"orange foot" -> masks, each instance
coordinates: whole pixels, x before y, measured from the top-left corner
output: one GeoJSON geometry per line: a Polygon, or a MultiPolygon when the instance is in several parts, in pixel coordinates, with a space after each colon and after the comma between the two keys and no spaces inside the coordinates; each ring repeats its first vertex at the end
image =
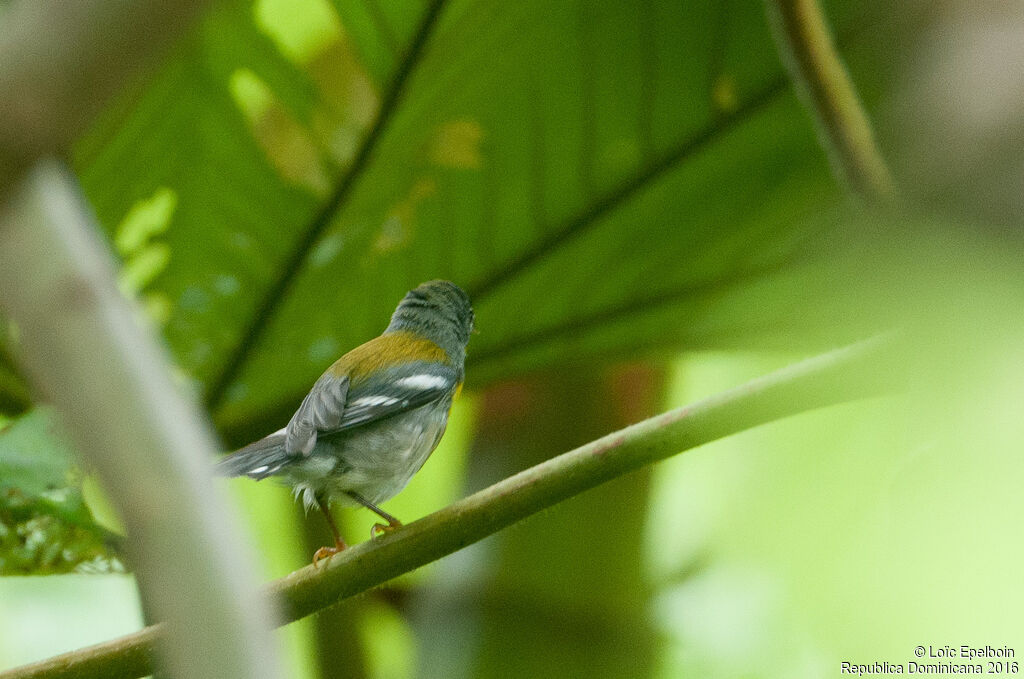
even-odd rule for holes
{"type": "Polygon", "coordinates": [[[379,535],[389,533],[402,527],[402,523],[396,519],[392,519],[388,524],[375,523],[371,528],[371,539],[375,538],[379,535]]]}
{"type": "Polygon", "coordinates": [[[347,547],[344,542],[339,540],[333,547],[324,546],[320,548],[314,553],[312,562],[314,567],[318,567],[319,560],[326,558],[328,561],[334,555],[342,551],[347,547]]]}

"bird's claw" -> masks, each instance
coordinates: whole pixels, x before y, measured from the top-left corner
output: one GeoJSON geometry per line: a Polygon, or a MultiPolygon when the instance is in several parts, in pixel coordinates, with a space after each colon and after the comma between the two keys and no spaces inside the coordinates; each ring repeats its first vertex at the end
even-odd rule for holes
{"type": "Polygon", "coordinates": [[[325,559],[329,560],[334,555],[342,551],[347,547],[344,542],[339,541],[333,546],[325,546],[320,548],[314,553],[312,562],[314,567],[318,567],[319,560],[325,559]]]}
{"type": "Polygon", "coordinates": [[[402,527],[402,523],[397,520],[390,524],[375,523],[371,528],[371,539],[378,537],[380,535],[389,533],[402,527]]]}

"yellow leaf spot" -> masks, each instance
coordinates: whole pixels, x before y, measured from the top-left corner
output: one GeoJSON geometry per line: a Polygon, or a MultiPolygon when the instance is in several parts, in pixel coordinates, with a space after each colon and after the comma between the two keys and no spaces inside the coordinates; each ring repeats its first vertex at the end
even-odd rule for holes
{"type": "Polygon", "coordinates": [[[429,146],[429,157],[433,164],[443,167],[466,169],[479,169],[483,163],[480,146],[483,138],[483,130],[478,122],[471,120],[453,120],[438,126],[435,130],[429,146]]]}
{"type": "Polygon", "coordinates": [[[351,163],[367,130],[376,117],[380,103],[375,81],[362,63],[359,50],[347,33],[330,0],[257,0],[254,7],[255,21],[260,28],[278,47],[285,57],[306,71],[320,91],[319,103],[313,112],[310,133],[332,162],[343,167],[351,163]]]}
{"type": "Polygon", "coordinates": [[[314,113],[313,126],[321,142],[330,150],[332,158],[343,167],[352,161],[368,129],[376,117],[380,103],[378,92],[371,77],[363,65],[355,47],[347,38],[343,37],[327,45],[305,66],[322,93],[321,104],[314,113]]]}
{"type": "Polygon", "coordinates": [[[730,113],[735,111],[738,105],[737,97],[734,80],[726,74],[722,74],[715,80],[711,94],[711,99],[714,107],[720,113],[730,113]]]}
{"type": "Polygon", "coordinates": [[[285,180],[308,188],[320,197],[329,191],[329,179],[318,149],[307,129],[287,111],[267,85],[251,71],[240,68],[231,75],[229,86],[232,97],[249,124],[251,133],[274,167],[285,180]]]}

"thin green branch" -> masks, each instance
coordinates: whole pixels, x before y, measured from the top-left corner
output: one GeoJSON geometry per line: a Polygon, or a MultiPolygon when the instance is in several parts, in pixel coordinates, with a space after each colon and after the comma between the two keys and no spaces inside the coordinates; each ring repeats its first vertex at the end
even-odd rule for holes
{"type": "Polygon", "coordinates": [[[791,77],[812,113],[835,171],[857,195],[872,203],[887,203],[894,195],[894,186],[891,174],[878,148],[869,120],[857,95],[848,73],[839,56],[817,0],[766,0],[777,44],[791,77]]]}
{"type": "MultiPolygon", "coordinates": [[[[643,466],[752,427],[798,413],[862,397],[882,394],[896,384],[890,361],[891,340],[875,338],[800,362],[705,400],[640,422],[524,471],[377,540],[361,543],[336,556],[318,570],[309,566],[271,583],[267,589],[281,601],[284,621],[292,622],[456,551],[565,499],[643,466]]],[[[135,634],[0,674],[0,679],[132,678],[144,675],[150,667],[138,659],[147,658],[158,632],[151,627],[135,634]]]]}

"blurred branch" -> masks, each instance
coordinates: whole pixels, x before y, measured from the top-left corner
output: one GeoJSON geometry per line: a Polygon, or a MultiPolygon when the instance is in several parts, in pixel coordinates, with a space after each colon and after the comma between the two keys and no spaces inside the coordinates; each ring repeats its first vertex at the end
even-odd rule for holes
{"type": "Polygon", "coordinates": [[[791,78],[811,111],[834,169],[854,193],[871,203],[887,202],[893,198],[894,186],[890,172],[877,146],[871,126],[847,71],[840,58],[817,0],[766,0],[776,41],[791,78]]]}
{"type": "MultiPolygon", "coordinates": [[[[169,363],[156,341],[142,330],[137,315],[116,288],[113,262],[99,238],[72,176],[56,163],[40,162],[9,195],[0,212],[0,303],[19,328],[18,359],[35,388],[60,411],[67,430],[88,465],[95,467],[126,523],[128,557],[136,571],[148,606],[167,623],[160,650],[170,676],[271,678],[279,676],[270,634],[269,607],[261,595],[228,518],[230,513],[214,487],[209,463],[217,450],[198,409],[181,397],[170,376],[169,363]]],[[[139,667],[139,653],[123,643],[114,642],[118,662],[105,657],[94,676],[110,676],[106,665],[139,667]]],[[[151,640],[157,635],[149,629],[141,638],[151,640]]]]}
{"type": "MultiPolygon", "coordinates": [[[[270,584],[268,590],[282,601],[286,621],[297,620],[452,553],[548,507],[643,466],[758,425],[809,410],[887,392],[896,386],[898,371],[893,369],[891,337],[877,337],[797,363],[702,401],[650,418],[528,469],[377,540],[361,543],[339,554],[318,569],[308,566],[270,584]]],[[[147,669],[135,662],[119,665],[109,657],[116,654],[135,659],[152,647],[156,634],[152,627],[105,644],[58,656],[42,663],[0,673],[0,679],[127,678],[142,676],[147,669]]]]}
{"type": "Polygon", "coordinates": [[[206,3],[201,0],[180,0],[170,3],[157,0],[37,0],[13,3],[5,9],[0,26],[0,194],[40,156],[61,152],[96,113],[107,98],[124,85],[125,78],[183,30],[206,3]]]}

